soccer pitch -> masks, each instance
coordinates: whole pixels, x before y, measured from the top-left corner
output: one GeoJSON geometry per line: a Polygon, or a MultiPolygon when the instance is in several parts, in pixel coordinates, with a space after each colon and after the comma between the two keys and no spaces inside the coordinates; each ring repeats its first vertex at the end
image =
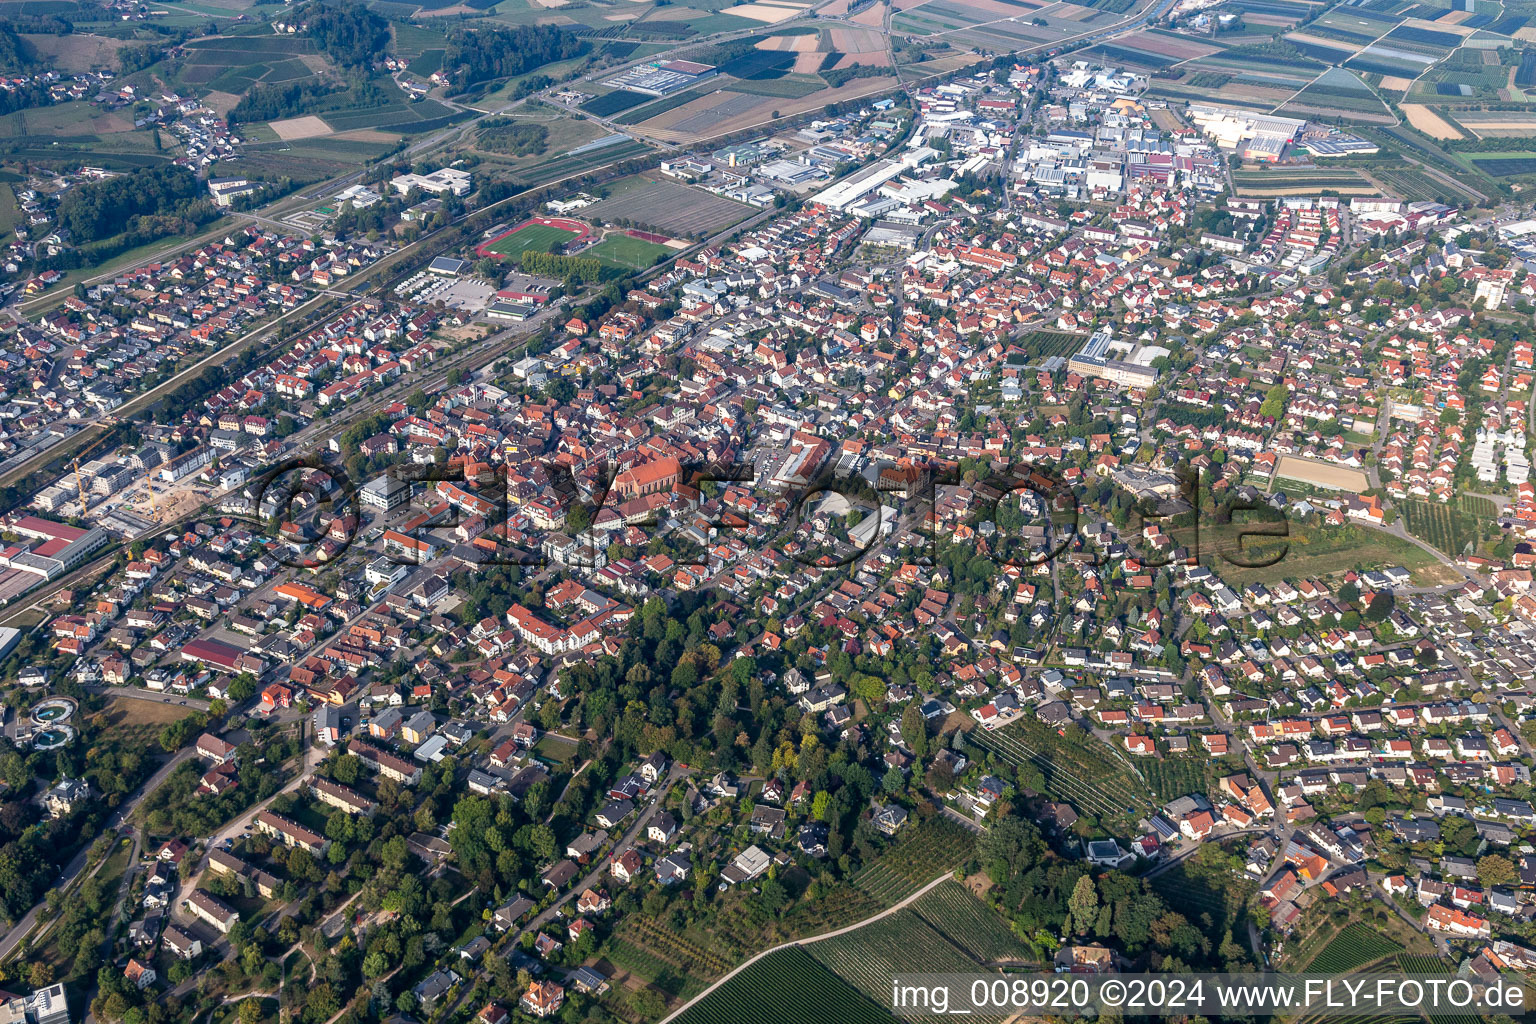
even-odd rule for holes
{"type": "Polygon", "coordinates": [[[542,252],[547,252],[578,237],[580,233],[546,225],[530,224],[500,238],[485,246],[485,252],[505,257],[515,257],[523,252],[531,250],[542,252]]]}

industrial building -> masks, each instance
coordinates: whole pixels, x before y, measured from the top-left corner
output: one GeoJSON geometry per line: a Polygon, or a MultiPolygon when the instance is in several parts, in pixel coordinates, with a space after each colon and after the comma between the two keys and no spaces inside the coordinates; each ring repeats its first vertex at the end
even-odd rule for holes
{"type": "Polygon", "coordinates": [[[683,60],[672,60],[647,63],[630,68],[604,83],[611,88],[631,91],[659,97],[682,90],[716,74],[717,70],[714,66],[683,60]]]}
{"type": "Polygon", "coordinates": [[[1187,111],[1190,121],[1213,141],[1219,149],[1238,153],[1243,159],[1259,161],[1278,161],[1286,147],[1306,125],[1307,121],[1236,109],[1191,103],[1187,111]]]}

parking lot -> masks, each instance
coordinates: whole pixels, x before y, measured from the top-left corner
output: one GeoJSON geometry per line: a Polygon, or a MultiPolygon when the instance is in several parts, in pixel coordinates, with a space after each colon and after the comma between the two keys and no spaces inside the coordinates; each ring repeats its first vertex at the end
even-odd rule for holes
{"type": "Polygon", "coordinates": [[[396,293],[414,302],[423,303],[442,302],[446,307],[470,313],[478,313],[488,306],[495,291],[495,286],[477,278],[453,278],[436,275],[423,271],[413,275],[395,288],[396,293]]]}

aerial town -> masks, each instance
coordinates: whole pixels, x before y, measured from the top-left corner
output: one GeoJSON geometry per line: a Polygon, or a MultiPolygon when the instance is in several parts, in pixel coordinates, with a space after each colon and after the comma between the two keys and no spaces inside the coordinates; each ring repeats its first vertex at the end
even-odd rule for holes
{"type": "Polygon", "coordinates": [[[496,4],[462,23],[344,3],[146,7],[87,0],[0,21],[0,674],[0,1024],[370,1024],[890,1022],[897,974],[1275,972],[1493,980],[1536,971],[1536,330],[1536,154],[1527,154],[1536,63],[1519,2],[1499,16],[1427,5],[1170,0],[1085,6],[999,0],[641,5],[612,30],[583,5],[550,22],[496,4]]]}

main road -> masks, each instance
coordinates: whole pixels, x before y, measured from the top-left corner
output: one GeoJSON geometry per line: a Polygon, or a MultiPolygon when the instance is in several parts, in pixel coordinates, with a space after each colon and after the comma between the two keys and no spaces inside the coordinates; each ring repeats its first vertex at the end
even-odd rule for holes
{"type": "MultiPolygon", "coordinates": [[[[195,755],[194,747],[188,746],[179,751],[148,779],[139,785],[106,821],[102,834],[116,835],[141,802],[161,784],[183,762],[195,755]]],[[[30,933],[37,922],[40,911],[45,904],[40,901],[12,927],[0,941],[0,961],[7,959],[30,933]]],[[[53,884],[53,890],[64,890],[72,886],[84,870],[92,844],[87,844],[67,863],[53,884]]]]}

